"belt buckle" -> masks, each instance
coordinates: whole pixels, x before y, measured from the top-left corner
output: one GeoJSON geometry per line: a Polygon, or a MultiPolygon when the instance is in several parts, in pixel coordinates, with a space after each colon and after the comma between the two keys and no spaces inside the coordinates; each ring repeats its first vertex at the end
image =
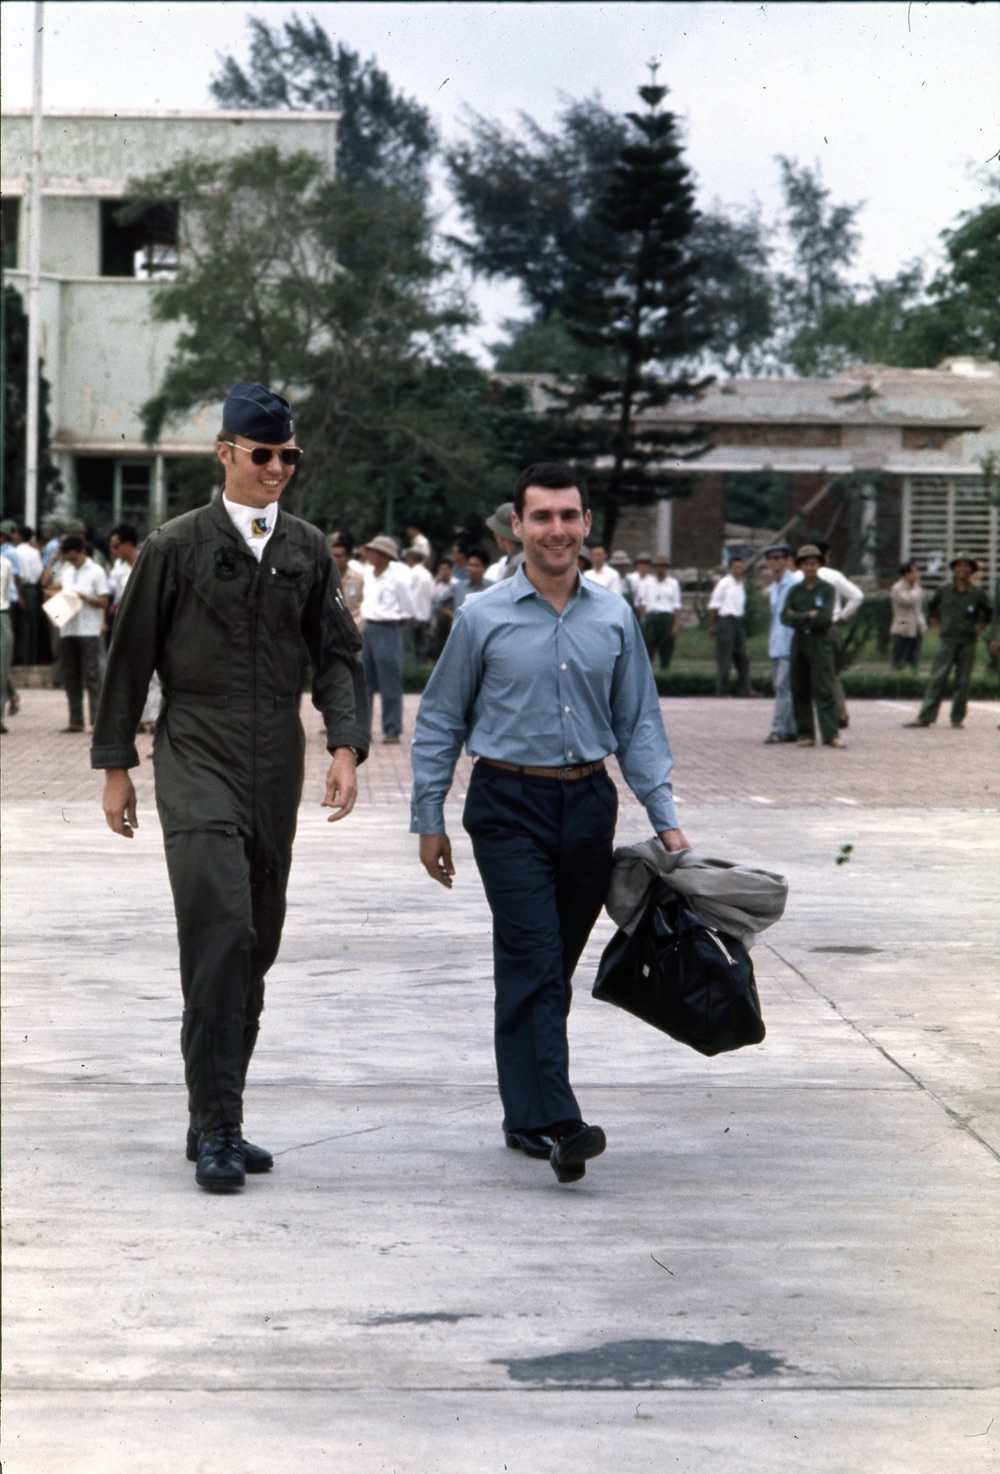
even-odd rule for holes
{"type": "Polygon", "coordinates": [[[563,765],[558,770],[558,777],[559,781],[567,781],[568,775],[572,768],[568,765],[563,765]]]}

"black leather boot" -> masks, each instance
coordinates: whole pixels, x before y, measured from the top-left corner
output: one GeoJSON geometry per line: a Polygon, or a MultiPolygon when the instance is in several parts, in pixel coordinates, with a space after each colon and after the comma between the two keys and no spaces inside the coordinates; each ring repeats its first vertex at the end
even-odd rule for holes
{"type": "Polygon", "coordinates": [[[246,1166],[240,1125],[224,1125],[215,1129],[201,1132],[198,1141],[196,1180],[198,1184],[208,1189],[218,1191],[231,1191],[244,1187],[246,1166]]]}

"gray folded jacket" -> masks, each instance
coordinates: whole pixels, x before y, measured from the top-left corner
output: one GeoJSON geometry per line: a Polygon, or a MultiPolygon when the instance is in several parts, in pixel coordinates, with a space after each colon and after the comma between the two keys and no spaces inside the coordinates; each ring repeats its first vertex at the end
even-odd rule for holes
{"type": "Polygon", "coordinates": [[[702,923],[738,938],[749,949],[756,935],[782,918],[788,891],[788,881],[781,875],[719,859],[698,855],[689,849],[670,853],[656,836],[638,844],[616,848],[609,891],[604,905],[617,926],[629,934],[634,932],[646,908],[652,888],[660,880],[676,891],[702,923]]]}

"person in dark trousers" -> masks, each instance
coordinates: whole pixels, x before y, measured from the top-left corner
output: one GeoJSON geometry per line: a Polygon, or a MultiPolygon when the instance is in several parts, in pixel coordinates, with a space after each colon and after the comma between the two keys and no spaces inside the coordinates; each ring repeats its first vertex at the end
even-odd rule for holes
{"type": "Polygon", "coordinates": [[[226,399],[216,450],[226,481],[211,503],[168,522],[144,541],[119,607],[92,747],[92,767],[105,769],[104,812],[111,831],[130,839],[137,825],[136,794],[128,771],[139,764],[134,738],[154,668],[162,681],[164,704],[155,739],[156,794],[176,915],[184,1005],[181,1032],[190,1114],[186,1156],[197,1162],[196,1179],[205,1189],[230,1190],[243,1186],[245,1174],[269,1170],[272,1156],[242,1138],[243,1092],[263,1005],[265,977],[277,954],[285,915],[285,897],[303,778],[304,738],[296,692],[303,639],[313,667],[312,701],[324,718],[331,760],[323,800],[333,822],[350,814],[356,799],[356,767],[368,750],[367,698],[358,653],[361,641],[343,599],[338,574],[321,532],[278,508],[299,456],[289,403],[260,384],[236,384],[226,399]]]}
{"type": "Polygon", "coordinates": [[[688,848],[674,809],[671,785],[672,760],[648,657],[633,612],[622,598],[578,573],[577,559],[591,523],[585,486],[578,472],[546,462],[523,471],[515,487],[513,525],[526,559],[514,574],[463,606],[419,707],[412,749],[414,776],[411,831],[420,835],[420,861],[431,877],[450,889],[455,872],[443,808],[463,741],[476,759],[463,817],[493,916],[496,1056],[506,1144],[533,1157],[548,1158],[559,1182],[577,1181],[606,1144],[602,1128],[584,1122],[569,1080],[567,1029],[573,972],[608,891],[618,796],[604,763],[612,752],[667,850],[688,848]]]}
{"type": "Polygon", "coordinates": [[[745,564],[743,558],[734,555],[729,562],[728,572],[716,584],[710,597],[709,606],[710,621],[709,635],[716,640],[717,681],[717,695],[724,696],[729,693],[729,669],[735,665],[737,676],[737,696],[751,696],[750,665],[745,626],[746,601],[745,564]]]}
{"type": "Polygon", "coordinates": [[[835,593],[833,585],[819,578],[821,555],[817,546],[807,544],[799,549],[795,560],[804,580],[789,589],[781,614],[782,622],[794,630],[791,658],[791,683],[799,746],[815,746],[814,705],[823,744],[835,748],[846,748],[847,744],[838,734],[838,721],[834,682],[834,659],[829,637],[834,615],[835,593]]]}
{"type": "Polygon", "coordinates": [[[954,680],[950,716],[951,727],[959,729],[964,725],[977,640],[990,623],[993,611],[986,594],[971,581],[978,568],[978,560],[965,553],[959,553],[951,562],[952,582],[939,587],[931,597],[928,608],[929,625],[940,635],[939,647],[933,659],[928,683],[918,716],[908,727],[927,728],[935,722],[951,676],[954,680]]]}

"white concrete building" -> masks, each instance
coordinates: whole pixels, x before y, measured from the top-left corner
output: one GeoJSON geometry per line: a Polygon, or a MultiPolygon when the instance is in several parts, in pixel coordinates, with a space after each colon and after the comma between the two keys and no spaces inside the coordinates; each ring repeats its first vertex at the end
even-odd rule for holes
{"type": "MultiPolygon", "coordinates": [[[[159,388],[180,327],[152,320],[151,297],[177,265],[178,223],[176,208],[168,201],[128,227],[115,221],[129,179],[164,169],[185,152],[220,160],[262,145],[314,153],[334,173],[338,114],[330,112],[109,112],[45,112],[42,137],[41,278],[42,356],[51,391],[52,451],[62,475],[68,504],[107,526],[126,518],[143,529],[166,516],[171,458],[206,453],[218,428],[212,409],[168,426],[154,447],[144,442],[139,409],[159,388]]],[[[31,112],[13,110],[2,115],[3,281],[14,285],[27,303],[31,112]]]]}

